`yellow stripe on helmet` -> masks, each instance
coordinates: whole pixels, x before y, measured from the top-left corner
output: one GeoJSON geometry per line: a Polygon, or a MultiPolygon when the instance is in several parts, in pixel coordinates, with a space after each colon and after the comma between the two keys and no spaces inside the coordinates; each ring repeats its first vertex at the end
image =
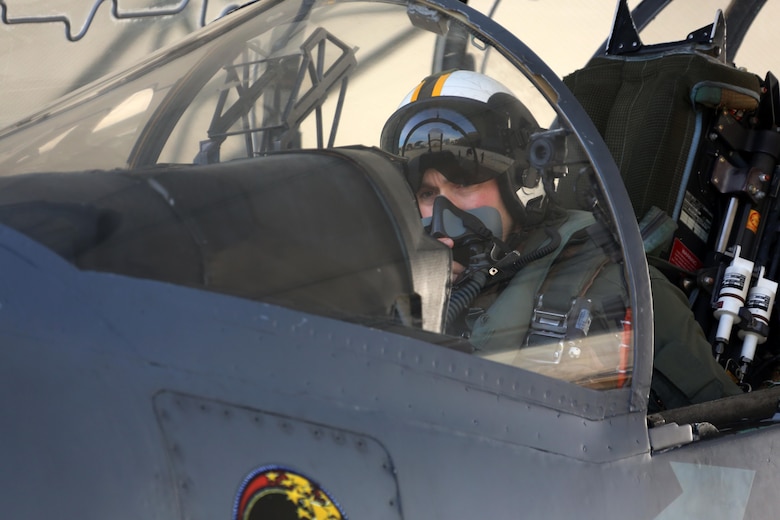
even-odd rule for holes
{"type": "Polygon", "coordinates": [[[447,73],[441,75],[437,80],[435,84],[432,92],[431,97],[437,97],[441,95],[441,90],[442,90],[447,79],[451,73],[447,73]]]}
{"type": "Polygon", "coordinates": [[[431,76],[423,80],[413,91],[409,102],[414,102],[422,98],[425,99],[440,96],[445,83],[451,74],[451,72],[447,72],[435,76],[431,76]]]}
{"type": "Polygon", "coordinates": [[[414,90],[411,97],[410,102],[415,102],[418,98],[420,92],[425,82],[423,79],[414,90]]]}

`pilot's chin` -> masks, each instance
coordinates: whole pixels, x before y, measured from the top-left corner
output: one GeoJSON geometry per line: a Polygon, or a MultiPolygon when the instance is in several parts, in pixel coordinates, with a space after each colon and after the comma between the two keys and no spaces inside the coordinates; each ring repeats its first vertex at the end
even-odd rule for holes
{"type": "Polygon", "coordinates": [[[454,285],[465,269],[464,265],[456,261],[452,261],[451,281],[454,285]]]}

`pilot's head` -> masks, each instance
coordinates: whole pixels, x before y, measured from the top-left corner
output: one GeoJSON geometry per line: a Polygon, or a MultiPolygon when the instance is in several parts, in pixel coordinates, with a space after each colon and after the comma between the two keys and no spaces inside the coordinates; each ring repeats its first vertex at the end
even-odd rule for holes
{"type": "Polygon", "coordinates": [[[538,224],[542,220],[547,202],[543,184],[536,171],[529,166],[526,153],[529,136],[539,128],[530,111],[499,82],[476,72],[458,70],[438,73],[426,78],[408,94],[394,114],[389,118],[382,131],[380,146],[386,151],[409,158],[408,180],[416,194],[423,216],[429,216],[435,195],[443,195],[462,210],[475,209],[475,204],[492,205],[501,213],[503,239],[516,227],[538,224]],[[480,195],[472,200],[464,199],[471,191],[480,195]]]}

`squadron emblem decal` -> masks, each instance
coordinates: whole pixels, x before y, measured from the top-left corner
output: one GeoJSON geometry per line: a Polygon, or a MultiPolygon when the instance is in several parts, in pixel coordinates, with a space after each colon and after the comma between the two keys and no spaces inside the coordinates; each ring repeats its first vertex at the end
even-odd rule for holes
{"type": "Polygon", "coordinates": [[[234,507],[233,520],[346,520],[346,517],[334,500],[315,482],[292,470],[276,466],[268,466],[257,469],[245,479],[238,493],[234,507]]]}

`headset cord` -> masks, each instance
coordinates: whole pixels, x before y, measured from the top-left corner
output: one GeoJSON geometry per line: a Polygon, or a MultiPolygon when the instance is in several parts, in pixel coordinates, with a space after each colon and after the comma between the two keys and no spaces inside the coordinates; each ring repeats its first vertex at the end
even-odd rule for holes
{"type": "Polygon", "coordinates": [[[544,257],[555,251],[561,245],[561,236],[556,226],[547,226],[544,230],[550,241],[546,244],[521,256],[515,249],[511,251],[500,261],[495,266],[498,270],[506,273],[501,279],[513,276],[524,267],[528,264],[544,257]]]}

